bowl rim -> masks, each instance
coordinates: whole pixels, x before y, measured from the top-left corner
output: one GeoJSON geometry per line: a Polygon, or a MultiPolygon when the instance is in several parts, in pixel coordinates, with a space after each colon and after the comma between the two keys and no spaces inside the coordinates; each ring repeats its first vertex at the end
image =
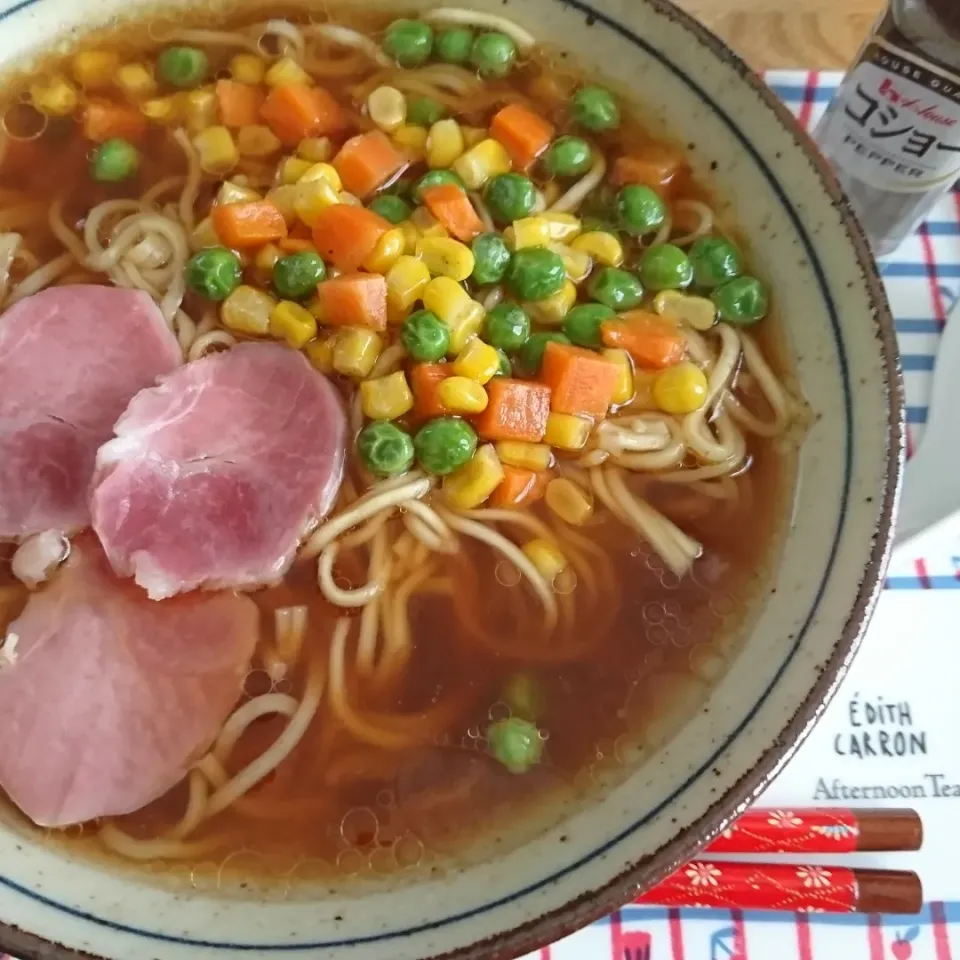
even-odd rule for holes
{"type": "MultiPolygon", "coordinates": [[[[715,57],[731,68],[781,123],[808,161],[841,219],[840,224],[852,246],[872,304],[875,329],[886,374],[887,427],[890,446],[873,544],[851,613],[822,673],[791,719],[751,769],[678,836],[600,885],[533,919],[478,942],[433,955],[429,960],[482,960],[520,956],[554,942],[619,909],[639,891],[653,886],[695,855],[745,809],[795,753],[836,692],[862,640],[883,587],[883,576],[892,551],[895,514],[905,460],[905,402],[894,322],[878,270],[865,235],[834,174],[812,139],[778,97],[730,46],[671,0],[644,0],[658,13],[676,22],[715,57]]],[[[97,955],[77,951],[11,925],[0,923],[0,949],[11,950],[19,960],[105,960],[97,955]]],[[[613,16],[593,6],[592,0],[555,0],[594,21],[602,24],[645,52],[658,56],[653,48],[613,16]]],[[[686,77],[696,93],[717,109],[715,101],[696,81],[686,77]]],[[[21,0],[6,12],[12,14],[37,0],[21,0]]],[[[658,57],[666,68],[673,69],[669,59],[658,57]]]]}

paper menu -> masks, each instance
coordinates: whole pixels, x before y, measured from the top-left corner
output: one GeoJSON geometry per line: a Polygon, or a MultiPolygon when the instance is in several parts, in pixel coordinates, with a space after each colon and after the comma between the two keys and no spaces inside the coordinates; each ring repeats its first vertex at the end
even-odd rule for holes
{"type": "Polygon", "coordinates": [[[960,643],[953,640],[953,627],[960,622],[960,591],[886,591],[883,595],[860,651],[828,710],[792,760],[758,802],[763,805],[788,808],[816,806],[911,807],[919,811],[925,825],[924,847],[919,853],[846,855],[841,862],[890,869],[914,869],[923,877],[925,900],[960,900],[960,873],[955,866],[960,849],[960,643]]]}

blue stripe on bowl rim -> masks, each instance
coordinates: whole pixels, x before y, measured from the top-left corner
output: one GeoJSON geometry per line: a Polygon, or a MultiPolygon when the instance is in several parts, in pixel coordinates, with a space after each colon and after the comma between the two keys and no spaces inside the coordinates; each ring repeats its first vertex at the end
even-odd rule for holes
{"type": "MultiPolygon", "coordinates": [[[[828,314],[842,380],[844,425],[843,486],[837,526],[825,568],[811,607],[786,656],[767,688],[733,731],[702,765],[668,796],[626,828],[584,856],[547,876],[512,893],[442,919],[366,936],[299,943],[249,943],[207,940],[170,935],[116,922],[61,903],[0,875],[0,886],[75,918],[117,932],[136,935],[145,939],[183,946],[243,952],[265,951],[290,952],[338,948],[378,943],[442,928],[481,915],[518,900],[570,874],[609,851],[652,820],[705,774],[720,756],[732,745],[767,701],[796,655],[819,608],[834,566],[848,512],[853,460],[852,438],[853,424],[848,362],[837,310],[821,264],[809,235],[783,187],[760,153],[733,119],[705,89],[652,45],[629,29],[581,0],[557,0],[611,30],[660,63],[694,92],[721,119],[762,173],[793,225],[809,258],[828,314]]],[[[24,0],[0,15],[1,22],[43,0],[24,0]]]]}

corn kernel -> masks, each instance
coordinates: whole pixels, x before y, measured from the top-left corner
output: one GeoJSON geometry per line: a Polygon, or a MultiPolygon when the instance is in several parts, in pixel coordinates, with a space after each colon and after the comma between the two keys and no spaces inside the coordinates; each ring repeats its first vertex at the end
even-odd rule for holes
{"type": "Polygon", "coordinates": [[[540,215],[547,222],[551,241],[566,242],[572,240],[580,234],[582,227],[580,219],[572,214],[560,212],[551,212],[547,211],[540,215]]]}
{"type": "Polygon", "coordinates": [[[423,237],[418,244],[418,254],[432,275],[446,277],[459,282],[468,279],[472,274],[476,260],[470,248],[458,241],[451,238],[423,237]]]}
{"type": "Polygon", "coordinates": [[[552,460],[552,450],[547,444],[518,441],[500,441],[495,445],[500,459],[504,463],[519,468],[538,472],[548,469],[552,460]]]}
{"type": "Polygon", "coordinates": [[[398,317],[412,306],[420,297],[430,280],[429,272],[425,264],[415,257],[404,254],[398,257],[386,274],[388,307],[398,317]]]}
{"type": "Polygon", "coordinates": [[[317,163],[329,161],[334,153],[332,141],[327,136],[317,138],[307,138],[301,141],[297,148],[297,155],[302,158],[313,163],[317,163]]]}
{"type": "Polygon", "coordinates": [[[467,378],[481,384],[485,384],[499,372],[500,356],[496,349],[475,336],[470,340],[454,362],[453,371],[457,376],[467,378]]]}
{"type": "Polygon", "coordinates": [[[274,188],[268,192],[267,198],[280,212],[289,226],[295,222],[297,218],[296,204],[301,197],[303,190],[296,185],[283,185],[274,188]]]}
{"type": "Polygon", "coordinates": [[[72,62],[72,69],[73,77],[80,86],[89,89],[101,88],[111,85],[121,61],[118,53],[110,51],[84,51],[75,55],[72,62]]]}
{"type": "Polygon", "coordinates": [[[393,140],[395,145],[406,151],[412,160],[419,161],[425,159],[428,132],[425,128],[415,125],[405,124],[398,127],[393,134],[393,140]]]}
{"type": "Polygon", "coordinates": [[[363,379],[370,374],[383,348],[383,342],[376,332],[364,327],[344,327],[337,334],[333,348],[333,367],[337,372],[355,379],[363,379]]]}
{"type": "Polygon", "coordinates": [[[410,221],[419,232],[420,238],[427,237],[448,237],[449,233],[446,230],[435,218],[426,207],[418,206],[414,210],[410,217],[410,221]]]}
{"type": "Polygon", "coordinates": [[[459,354],[466,346],[470,339],[479,335],[486,315],[483,306],[478,302],[471,300],[468,306],[449,325],[451,329],[450,340],[450,352],[454,355],[459,354]]]}
{"type": "Polygon", "coordinates": [[[256,269],[266,274],[271,274],[278,260],[282,258],[283,254],[279,247],[269,242],[259,249],[254,258],[254,265],[256,269]]]}
{"type": "Polygon", "coordinates": [[[370,93],[367,99],[367,111],[372,122],[380,129],[388,133],[395,131],[405,122],[407,114],[407,104],[406,99],[401,91],[391,86],[384,85],[376,88],[370,93]]]}
{"type": "Polygon", "coordinates": [[[219,205],[254,202],[261,199],[260,194],[251,188],[231,180],[225,180],[217,193],[216,202],[219,205]]]}
{"type": "Polygon", "coordinates": [[[266,71],[266,65],[260,57],[252,54],[238,54],[231,58],[229,67],[232,78],[238,82],[251,85],[258,85],[263,82],[266,71]]]}
{"type": "Polygon", "coordinates": [[[686,294],[673,290],[663,290],[654,298],[654,308],[659,315],[668,317],[678,322],[682,322],[699,331],[709,330],[717,321],[717,312],[713,301],[708,298],[686,294]]]}
{"type": "Polygon", "coordinates": [[[548,417],[544,440],[546,444],[564,450],[573,451],[582,449],[586,443],[593,425],[591,420],[574,415],[551,412],[548,417]]]}
{"type": "Polygon", "coordinates": [[[189,133],[197,133],[212,125],[216,124],[218,107],[215,92],[211,87],[202,87],[188,92],[182,96],[183,113],[189,133]]]}
{"type": "Polygon", "coordinates": [[[303,349],[312,366],[321,373],[328,374],[333,372],[333,346],[331,338],[313,340],[303,349]]]}
{"type": "Polygon", "coordinates": [[[294,209],[298,218],[311,228],[320,216],[328,207],[339,203],[339,193],[325,180],[313,180],[305,183],[301,181],[295,185],[294,209]]]}
{"type": "Polygon", "coordinates": [[[504,240],[511,249],[516,250],[531,247],[539,247],[546,246],[550,241],[550,229],[548,221],[540,216],[520,218],[504,231],[504,240]]]}
{"type": "Polygon", "coordinates": [[[541,575],[548,583],[552,583],[561,572],[566,568],[567,562],[565,557],[558,547],[544,539],[537,538],[526,543],[522,548],[523,552],[541,575]]]}
{"type": "Polygon", "coordinates": [[[295,184],[310,170],[312,166],[309,162],[298,157],[286,157],[280,162],[277,172],[277,176],[279,183],[286,185],[295,184]]]}
{"type": "Polygon", "coordinates": [[[561,243],[549,243],[548,248],[559,255],[563,261],[567,277],[574,284],[582,283],[589,275],[593,265],[591,257],[586,253],[561,243]]]}
{"type": "Polygon", "coordinates": [[[263,79],[268,86],[273,87],[290,84],[313,85],[313,78],[291,58],[283,57],[267,69],[263,79]]]}
{"type": "Polygon", "coordinates": [[[486,128],[460,125],[466,147],[471,148],[487,138],[488,132],[486,128]]]}
{"type": "Polygon", "coordinates": [[[239,152],[231,133],[226,127],[218,126],[208,127],[193,138],[193,144],[198,153],[200,166],[205,172],[218,175],[222,175],[233,169],[239,161],[239,152]]]}
{"type": "Polygon", "coordinates": [[[271,315],[277,302],[273,297],[251,286],[240,285],[230,294],[221,306],[221,321],[231,331],[243,334],[262,336],[269,334],[271,315]]]}
{"type": "Polygon", "coordinates": [[[413,408],[414,399],[403,370],[386,376],[364,381],[360,384],[361,403],[364,414],[369,420],[392,420],[403,416],[413,408]]]}
{"type": "Polygon", "coordinates": [[[283,144],[268,126],[256,124],[242,127],[237,131],[237,143],[240,154],[244,157],[265,158],[273,155],[281,150],[283,144]]]}
{"type": "Polygon", "coordinates": [[[617,267],[623,263],[624,253],[622,245],[616,235],[603,231],[592,231],[582,234],[572,241],[571,246],[576,250],[584,252],[603,265],[617,267]]]}
{"type": "Polygon", "coordinates": [[[526,305],[529,311],[533,313],[541,323],[551,325],[559,325],[576,302],[577,294],[576,287],[569,279],[565,279],[561,289],[547,298],[526,305]]]}
{"type": "Polygon", "coordinates": [[[143,102],[140,107],[142,113],[149,119],[159,123],[170,124],[177,122],[181,115],[181,102],[177,97],[170,96],[152,99],[143,102]]]}
{"type": "Polygon", "coordinates": [[[299,350],[316,337],[317,333],[317,322],[311,313],[301,305],[291,301],[282,301],[276,305],[271,313],[269,331],[271,336],[279,340],[283,340],[291,347],[299,350]]]}
{"type": "Polygon", "coordinates": [[[511,168],[510,157],[503,145],[490,137],[477,143],[460,156],[453,164],[453,169],[461,178],[468,189],[475,190],[481,189],[491,177],[509,172],[511,168]]]}
{"type": "Polygon", "coordinates": [[[116,83],[129,99],[138,100],[152,96],[158,87],[152,69],[147,65],[140,63],[131,63],[120,66],[116,73],[116,83]]]}
{"type": "Polygon", "coordinates": [[[364,269],[372,273],[386,274],[403,253],[405,244],[403,231],[396,227],[385,232],[377,242],[375,246],[362,265],[364,269]]]}
{"type": "Polygon", "coordinates": [[[312,165],[298,178],[298,182],[310,182],[320,180],[324,180],[336,191],[342,191],[343,185],[340,176],[335,167],[326,162],[319,162],[312,165]]]}
{"type": "Polygon", "coordinates": [[[199,222],[194,228],[190,236],[190,245],[192,250],[196,251],[220,245],[220,240],[213,226],[212,218],[208,216],[199,222]]]}
{"type": "Polygon", "coordinates": [[[38,111],[53,116],[67,116],[75,110],[79,102],[78,91],[66,77],[60,74],[55,74],[47,85],[33,84],[30,88],[31,102],[38,111]]]}
{"type": "Polygon", "coordinates": [[[438,277],[433,279],[423,288],[422,295],[423,304],[426,309],[436,314],[439,319],[451,326],[456,322],[460,315],[466,312],[474,302],[461,285],[446,277],[438,277]]]}
{"type": "Polygon", "coordinates": [[[444,478],[442,486],[443,492],[449,504],[456,509],[465,510],[476,508],[488,499],[504,478],[504,471],[493,446],[486,444],[477,449],[473,457],[465,465],[444,478]]]}
{"type": "Polygon", "coordinates": [[[474,414],[482,412],[488,404],[488,396],[483,387],[475,381],[464,376],[449,376],[441,382],[438,389],[438,395],[441,402],[446,409],[453,413],[474,414]]]}
{"type": "Polygon", "coordinates": [[[355,195],[346,191],[342,191],[339,196],[339,202],[348,205],[361,207],[364,205],[362,200],[355,195]]]}
{"type": "Polygon", "coordinates": [[[659,373],[652,371],[647,371],[640,369],[635,369],[633,377],[633,384],[634,394],[629,403],[629,410],[634,411],[651,411],[658,410],[658,406],[653,397],[653,388],[659,373]]]}
{"type": "Polygon", "coordinates": [[[576,484],[565,478],[555,478],[548,483],[545,493],[545,499],[548,507],[562,520],[573,525],[583,525],[592,516],[594,507],[592,499],[576,484]]]}
{"type": "Polygon", "coordinates": [[[659,408],[668,414],[685,415],[700,409],[706,401],[708,385],[707,377],[700,368],[691,362],[684,361],[657,374],[653,384],[653,398],[659,408]]]}
{"type": "Polygon", "coordinates": [[[456,120],[450,119],[444,119],[434,123],[429,132],[426,144],[426,155],[427,165],[432,169],[443,169],[451,167],[464,151],[464,142],[462,132],[456,120]]]}
{"type": "Polygon", "coordinates": [[[617,367],[618,374],[612,398],[612,403],[618,406],[629,402],[634,397],[634,379],[632,361],[626,350],[611,348],[602,351],[602,356],[617,367]]]}
{"type": "Polygon", "coordinates": [[[420,232],[412,221],[408,220],[398,224],[398,228],[404,233],[404,254],[410,256],[415,256],[420,238],[420,232]]]}

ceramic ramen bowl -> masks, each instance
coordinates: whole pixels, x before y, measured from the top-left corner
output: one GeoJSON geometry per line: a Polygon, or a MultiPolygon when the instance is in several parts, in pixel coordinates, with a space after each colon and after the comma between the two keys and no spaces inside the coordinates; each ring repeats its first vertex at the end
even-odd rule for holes
{"type": "MultiPolygon", "coordinates": [[[[399,878],[368,888],[348,884],[311,891],[293,886],[281,897],[248,890],[219,891],[163,881],[157,871],[122,872],[77,856],[17,827],[13,818],[0,819],[0,948],[22,957],[190,960],[250,957],[381,958],[515,956],[568,933],[626,902],[636,891],[657,882],[714,836],[775,776],[823,710],[857,648],[882,585],[903,456],[902,400],[892,323],[866,244],[824,162],[773,95],[719,41],[663,0],[471,0],[471,5],[510,17],[642,106],[650,126],[686,146],[696,176],[716,191],[721,207],[751,242],[755,264],[774,289],[789,358],[814,415],[800,452],[799,481],[779,566],[728,671],[662,746],[646,754],[585,804],[557,809],[519,844],[492,844],[486,855],[417,879],[399,878]]],[[[0,68],[15,69],[90,27],[149,13],[149,0],[0,0],[0,68]]]]}

